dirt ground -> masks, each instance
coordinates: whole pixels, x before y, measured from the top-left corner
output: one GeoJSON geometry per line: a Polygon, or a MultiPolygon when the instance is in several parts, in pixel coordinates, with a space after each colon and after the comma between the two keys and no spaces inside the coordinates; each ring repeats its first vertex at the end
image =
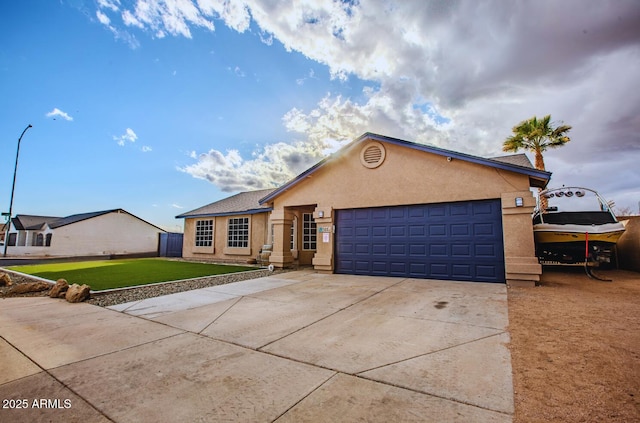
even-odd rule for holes
{"type": "Polygon", "coordinates": [[[640,273],[614,270],[596,272],[599,276],[609,278],[613,282],[605,282],[589,279],[581,268],[545,268],[540,285],[534,288],[508,288],[510,345],[515,393],[515,423],[553,422],[640,422],[640,273]]]}

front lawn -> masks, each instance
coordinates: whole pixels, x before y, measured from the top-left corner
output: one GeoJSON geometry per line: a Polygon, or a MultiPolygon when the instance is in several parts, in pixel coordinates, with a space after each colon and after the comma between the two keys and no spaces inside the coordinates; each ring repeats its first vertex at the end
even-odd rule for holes
{"type": "Polygon", "coordinates": [[[92,290],[102,290],[193,278],[207,276],[256,270],[252,267],[198,263],[158,259],[125,259],[121,260],[88,261],[80,262],[41,264],[9,267],[9,269],[55,281],[61,278],[66,279],[69,283],[86,284],[90,286],[92,290]]]}

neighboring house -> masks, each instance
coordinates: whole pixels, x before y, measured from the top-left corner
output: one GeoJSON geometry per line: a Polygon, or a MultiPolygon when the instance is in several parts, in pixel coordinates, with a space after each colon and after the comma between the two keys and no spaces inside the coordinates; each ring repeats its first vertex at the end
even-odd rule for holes
{"type": "Polygon", "coordinates": [[[7,253],[11,256],[51,256],[91,256],[145,254],[157,254],[159,235],[165,231],[121,209],[101,211],[79,214],[63,217],[20,215],[12,218],[9,232],[7,253]]]}
{"type": "Polygon", "coordinates": [[[542,270],[535,255],[531,217],[536,202],[530,189],[546,187],[551,173],[534,169],[524,154],[488,159],[374,134],[367,133],[277,189],[242,193],[178,216],[185,219],[183,256],[239,261],[255,258],[264,244],[272,244],[271,263],[276,267],[288,267],[294,264],[313,266],[316,270],[346,274],[392,276],[431,279],[532,284],[538,280],[542,270]]]}

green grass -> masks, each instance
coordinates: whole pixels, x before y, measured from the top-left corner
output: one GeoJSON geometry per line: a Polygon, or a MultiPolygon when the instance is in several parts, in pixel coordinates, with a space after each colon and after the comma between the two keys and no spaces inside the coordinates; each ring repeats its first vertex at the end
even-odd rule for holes
{"type": "Polygon", "coordinates": [[[192,278],[245,271],[256,269],[251,267],[197,263],[158,259],[125,259],[123,260],[91,261],[64,263],[55,263],[8,267],[11,269],[20,272],[41,277],[54,281],[61,278],[66,279],[69,283],[86,284],[90,286],[92,290],[101,290],[192,278]]]}

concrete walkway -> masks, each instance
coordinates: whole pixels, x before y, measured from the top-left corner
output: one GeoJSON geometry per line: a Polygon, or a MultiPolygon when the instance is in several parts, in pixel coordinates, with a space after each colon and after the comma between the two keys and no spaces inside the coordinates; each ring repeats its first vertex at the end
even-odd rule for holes
{"type": "Polygon", "coordinates": [[[368,421],[463,422],[512,422],[513,392],[510,364],[506,289],[505,285],[319,274],[304,270],[104,308],[43,298],[0,299],[0,421],[20,422],[50,421],[59,422],[337,422],[368,421]]]}

